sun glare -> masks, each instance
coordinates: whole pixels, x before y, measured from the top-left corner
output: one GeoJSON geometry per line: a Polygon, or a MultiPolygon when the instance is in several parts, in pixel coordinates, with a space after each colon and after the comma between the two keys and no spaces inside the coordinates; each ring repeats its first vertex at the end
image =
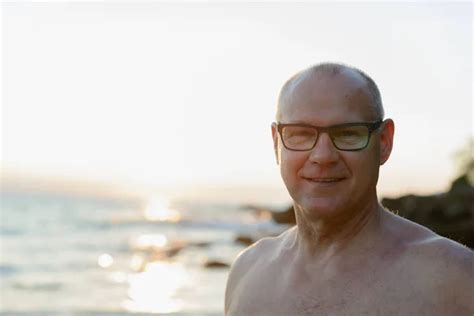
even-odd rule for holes
{"type": "Polygon", "coordinates": [[[162,234],[143,234],[145,235],[141,235],[136,239],[135,243],[137,248],[140,249],[157,248],[161,248],[167,245],[168,244],[168,240],[166,236],[162,234]]]}
{"type": "Polygon", "coordinates": [[[145,271],[140,273],[129,276],[129,299],[123,304],[126,309],[131,312],[158,313],[171,313],[180,311],[183,305],[183,301],[175,297],[177,290],[183,287],[187,284],[188,276],[187,272],[181,264],[168,262],[154,262],[146,265],[145,271]]]}
{"type": "Polygon", "coordinates": [[[147,220],[154,221],[177,222],[182,218],[179,212],[170,208],[170,201],[162,197],[152,197],[149,201],[144,211],[144,215],[147,220]]]}
{"type": "Polygon", "coordinates": [[[100,255],[98,259],[98,265],[103,268],[107,268],[111,266],[114,262],[114,260],[112,256],[106,253],[105,253],[101,255],[100,255]]]}

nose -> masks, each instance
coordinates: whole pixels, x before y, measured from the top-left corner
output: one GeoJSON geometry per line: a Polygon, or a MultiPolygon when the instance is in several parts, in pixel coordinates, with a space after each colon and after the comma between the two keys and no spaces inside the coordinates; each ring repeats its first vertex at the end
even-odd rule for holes
{"type": "Polygon", "coordinates": [[[311,151],[309,158],[310,162],[321,164],[330,164],[336,162],[339,158],[339,154],[332,141],[327,133],[321,133],[318,138],[317,142],[315,146],[311,151]]]}

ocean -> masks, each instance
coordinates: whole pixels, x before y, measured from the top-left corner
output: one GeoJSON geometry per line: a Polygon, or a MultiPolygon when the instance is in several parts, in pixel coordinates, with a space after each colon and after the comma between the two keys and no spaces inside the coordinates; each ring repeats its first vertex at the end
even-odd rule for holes
{"type": "Polygon", "coordinates": [[[5,315],[134,315],[164,314],[176,316],[199,315],[207,316],[223,314],[225,286],[230,264],[246,246],[235,242],[238,235],[274,235],[284,230],[285,226],[275,224],[267,217],[263,217],[247,206],[234,203],[217,203],[175,199],[171,201],[163,197],[157,197],[145,202],[131,201],[108,198],[94,198],[38,193],[2,192],[1,197],[0,228],[0,314],[5,315]]]}

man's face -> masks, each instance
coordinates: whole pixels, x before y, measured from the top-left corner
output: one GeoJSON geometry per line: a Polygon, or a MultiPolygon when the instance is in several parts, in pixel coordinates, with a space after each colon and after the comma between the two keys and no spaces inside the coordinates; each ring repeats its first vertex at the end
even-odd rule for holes
{"type": "MultiPolygon", "coordinates": [[[[327,133],[320,134],[316,146],[310,151],[292,151],[284,148],[275,126],[272,127],[275,149],[282,177],[289,192],[296,204],[301,207],[307,216],[330,217],[350,213],[362,208],[376,199],[376,187],[380,165],[387,160],[391,150],[393,131],[393,122],[389,121],[389,129],[384,123],[378,130],[373,132],[368,146],[360,151],[341,151],[335,148],[327,133]]],[[[336,75],[318,74],[302,80],[287,93],[280,105],[280,123],[304,123],[322,127],[345,123],[362,122],[372,122],[378,120],[371,110],[372,99],[367,91],[365,81],[356,73],[347,72],[336,75]]]]}

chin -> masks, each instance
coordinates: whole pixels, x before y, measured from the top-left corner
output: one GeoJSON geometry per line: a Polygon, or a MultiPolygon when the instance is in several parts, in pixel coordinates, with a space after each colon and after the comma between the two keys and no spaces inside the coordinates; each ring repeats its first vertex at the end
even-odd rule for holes
{"type": "Polygon", "coordinates": [[[332,217],[339,215],[344,211],[344,205],[346,204],[339,200],[334,200],[334,198],[321,198],[323,197],[315,198],[314,197],[309,199],[307,198],[301,201],[301,203],[297,203],[298,206],[305,215],[305,217],[313,218],[315,219],[319,218],[332,217]]]}

